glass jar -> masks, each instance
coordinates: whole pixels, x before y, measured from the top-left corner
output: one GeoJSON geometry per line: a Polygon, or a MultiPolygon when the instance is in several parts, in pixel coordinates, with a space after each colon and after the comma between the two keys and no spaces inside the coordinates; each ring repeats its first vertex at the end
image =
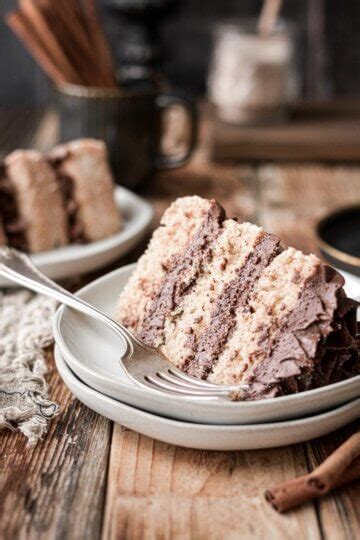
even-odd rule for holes
{"type": "Polygon", "coordinates": [[[208,79],[208,93],[210,100],[216,106],[219,119],[232,123],[259,123],[283,120],[287,115],[288,107],[299,95],[299,86],[295,58],[294,32],[283,21],[279,21],[271,34],[267,36],[260,36],[256,30],[256,21],[233,21],[216,25],[213,50],[208,79]]]}

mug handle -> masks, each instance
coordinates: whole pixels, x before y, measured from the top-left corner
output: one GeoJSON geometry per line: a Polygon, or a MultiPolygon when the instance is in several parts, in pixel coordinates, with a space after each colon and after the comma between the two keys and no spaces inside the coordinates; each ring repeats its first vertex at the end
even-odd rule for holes
{"type": "Polygon", "coordinates": [[[188,146],[184,153],[179,156],[173,156],[159,153],[155,158],[154,166],[158,169],[169,169],[178,167],[185,164],[188,161],[197,145],[198,135],[198,116],[196,104],[194,101],[178,96],[164,94],[157,97],[156,104],[161,113],[168,108],[175,105],[180,105],[185,109],[190,121],[190,136],[188,146]]]}

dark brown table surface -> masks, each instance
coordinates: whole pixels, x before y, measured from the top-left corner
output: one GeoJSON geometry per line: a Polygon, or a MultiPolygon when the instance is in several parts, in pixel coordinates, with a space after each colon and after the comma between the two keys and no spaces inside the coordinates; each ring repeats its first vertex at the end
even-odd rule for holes
{"type": "MultiPolygon", "coordinates": [[[[6,538],[137,539],[236,539],[240,538],[293,539],[360,539],[360,483],[356,482],[324,498],[284,515],[279,515],[264,501],[263,492],[270,484],[309,472],[360,426],[359,421],[327,436],[301,444],[269,450],[225,452],[191,450],[172,446],[135,433],[96,414],[74,398],[62,382],[54,366],[52,351],[48,353],[50,397],[61,405],[61,413],[51,424],[48,434],[35,448],[28,448],[23,436],[6,431],[0,432],[1,475],[0,480],[0,538],[6,538]]],[[[194,193],[219,199],[229,213],[249,220],[255,217],[271,231],[280,233],[286,243],[308,251],[314,251],[313,223],[326,209],[360,199],[360,168],[356,166],[324,166],[317,164],[256,166],[231,164],[217,165],[210,162],[208,151],[212,125],[203,121],[200,147],[190,165],[180,170],[159,174],[143,195],[154,204],[156,212],[155,225],[164,208],[177,196],[194,193]]],[[[5,153],[16,147],[36,146],[42,148],[50,147],[56,137],[56,122],[52,114],[41,116],[34,111],[0,111],[0,151],[5,153]]],[[[114,266],[136,260],[144,244],[114,266]]]]}

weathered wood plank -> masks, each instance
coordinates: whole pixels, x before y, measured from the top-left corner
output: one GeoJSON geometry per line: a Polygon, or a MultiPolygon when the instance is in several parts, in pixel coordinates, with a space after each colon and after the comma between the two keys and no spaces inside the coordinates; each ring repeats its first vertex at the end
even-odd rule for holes
{"type": "Polygon", "coordinates": [[[323,107],[318,108],[315,103],[312,112],[296,106],[291,112],[289,121],[277,125],[239,126],[217,121],[213,146],[213,156],[216,161],[262,161],[291,161],[295,162],[324,161],[333,163],[346,161],[355,163],[359,162],[360,138],[360,130],[356,127],[359,120],[359,113],[358,109],[353,108],[350,115],[346,104],[342,112],[340,109],[340,105],[328,108],[327,113],[323,107]]]}
{"type": "Polygon", "coordinates": [[[6,431],[0,432],[0,494],[0,514],[1,518],[0,537],[9,540],[24,538],[31,540],[72,538],[76,539],[89,538],[95,539],[100,537],[108,460],[112,427],[110,422],[79,403],[70,393],[60,379],[53,364],[52,354],[48,354],[51,368],[50,385],[50,397],[61,405],[61,413],[52,423],[46,437],[33,448],[26,447],[26,441],[23,436],[6,431]]]}
{"type": "Polygon", "coordinates": [[[360,201],[360,166],[330,166],[313,164],[301,165],[292,165],[288,164],[280,165],[274,164],[259,167],[256,180],[257,188],[257,201],[256,205],[258,222],[268,230],[279,235],[285,243],[307,252],[311,251],[316,252],[316,245],[314,227],[317,220],[331,210],[342,206],[355,204],[360,201]]]}
{"type": "Polygon", "coordinates": [[[254,183],[255,177],[255,169],[250,166],[214,166],[210,163],[197,164],[181,169],[159,174],[153,181],[148,192],[143,193],[154,206],[157,221],[170,203],[178,197],[196,195],[207,198],[215,198],[225,209],[229,216],[236,217],[240,220],[247,220],[253,218],[255,209],[253,192],[256,187],[254,183]]]}
{"type": "Polygon", "coordinates": [[[306,458],[301,446],[261,451],[231,452],[210,452],[185,449],[158,442],[115,425],[113,435],[109,469],[106,507],[103,538],[150,539],[165,538],[185,539],[286,538],[320,538],[315,511],[310,504],[289,516],[279,516],[263,499],[263,491],[271,483],[307,472],[306,458]]]}

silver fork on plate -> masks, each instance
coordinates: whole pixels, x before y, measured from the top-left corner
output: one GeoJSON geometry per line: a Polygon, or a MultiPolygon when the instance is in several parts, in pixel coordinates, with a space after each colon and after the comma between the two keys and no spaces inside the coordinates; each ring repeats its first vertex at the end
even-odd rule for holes
{"type": "Polygon", "coordinates": [[[40,272],[27,255],[15,249],[4,246],[0,248],[0,274],[22,286],[41,294],[49,296],[66,305],[104,323],[116,333],[124,341],[126,349],[120,363],[128,377],[141,386],[162,393],[199,399],[212,399],[222,397],[228,398],[234,392],[241,392],[247,389],[247,385],[217,385],[188,375],[175,367],[157,350],[142,343],[123,326],[96,308],[64,289],[40,272]]]}

